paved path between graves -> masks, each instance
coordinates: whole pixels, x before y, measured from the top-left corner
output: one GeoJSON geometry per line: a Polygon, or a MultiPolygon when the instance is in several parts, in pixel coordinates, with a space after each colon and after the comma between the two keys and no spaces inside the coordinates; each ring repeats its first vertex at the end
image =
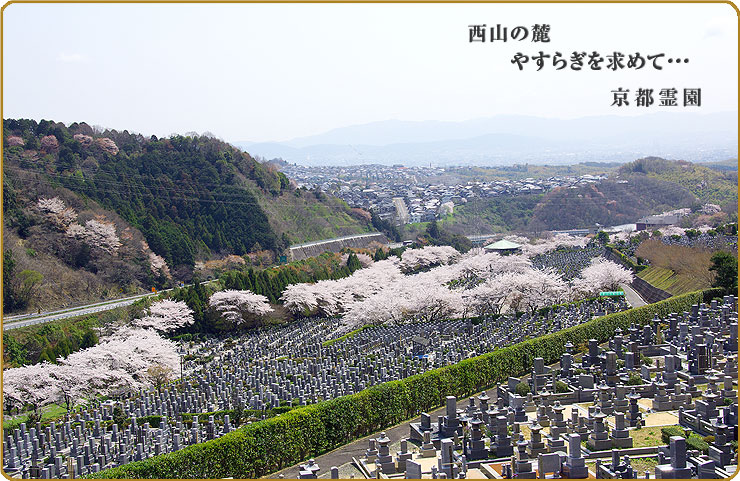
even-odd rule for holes
{"type": "Polygon", "coordinates": [[[625,293],[625,297],[627,301],[633,308],[643,306],[647,304],[631,286],[625,284],[621,284],[620,287],[625,293]]]}
{"type": "MultiPolygon", "coordinates": [[[[319,478],[329,477],[331,466],[339,467],[339,479],[348,479],[352,473],[356,479],[364,479],[359,470],[351,465],[352,457],[358,458],[363,457],[368,447],[368,439],[379,437],[380,432],[385,432],[392,441],[390,448],[393,454],[400,449],[400,441],[409,437],[409,424],[412,422],[416,423],[420,422],[420,415],[413,419],[364,437],[348,444],[340,447],[333,451],[313,458],[320,468],[318,475],[319,478]]],[[[280,474],[289,479],[294,479],[298,477],[299,465],[307,462],[303,462],[266,476],[264,478],[278,478],[280,474]]],[[[444,415],[445,408],[443,406],[430,413],[432,420],[436,421],[437,415],[444,415]]],[[[458,409],[465,409],[469,402],[469,396],[460,399],[457,404],[458,409]]],[[[493,390],[489,390],[487,395],[491,396],[493,390]]]]}

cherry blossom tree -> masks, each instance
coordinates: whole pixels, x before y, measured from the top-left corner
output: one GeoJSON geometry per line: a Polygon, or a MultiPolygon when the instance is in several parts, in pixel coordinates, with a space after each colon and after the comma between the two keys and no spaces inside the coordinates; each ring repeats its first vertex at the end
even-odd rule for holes
{"type": "MultiPolygon", "coordinates": [[[[366,254],[362,253],[357,253],[355,254],[363,268],[367,268],[375,262],[372,257],[366,254]]],[[[350,255],[346,253],[341,255],[340,265],[346,265],[350,255]]]]}
{"type": "Polygon", "coordinates": [[[118,250],[121,245],[120,240],[116,233],[115,226],[111,223],[103,222],[92,219],[86,222],[84,226],[77,224],[70,224],[66,231],[68,236],[79,239],[93,247],[99,248],[104,251],[113,254],[118,250]]]}
{"type": "Polygon", "coordinates": [[[620,284],[630,284],[634,279],[633,273],[617,264],[602,257],[598,257],[593,259],[590,266],[583,269],[579,277],[573,280],[572,287],[575,292],[584,295],[594,295],[603,290],[616,290],[620,284]]]}
{"type": "Polygon", "coordinates": [[[176,301],[165,299],[153,303],[143,317],[133,321],[133,326],[141,328],[152,328],[161,332],[169,332],[194,323],[193,311],[187,305],[184,301],[176,301]]]}
{"type": "Polygon", "coordinates": [[[150,264],[150,269],[156,274],[160,272],[166,276],[167,278],[171,278],[171,275],[169,267],[166,262],[165,259],[158,255],[153,252],[149,252],[148,256],[150,264]]]}
{"type": "Polygon", "coordinates": [[[303,283],[287,285],[281,296],[284,306],[292,312],[297,313],[301,312],[305,315],[310,315],[316,313],[318,306],[318,301],[314,290],[310,288],[310,284],[303,283]]]}
{"type": "Polygon", "coordinates": [[[634,232],[626,231],[620,231],[609,235],[610,239],[615,242],[618,241],[623,241],[627,242],[631,240],[631,239],[635,234],[634,232]]]}
{"type": "Polygon", "coordinates": [[[77,219],[77,213],[71,208],[66,207],[65,202],[57,197],[52,198],[39,198],[36,205],[39,210],[46,215],[49,220],[60,228],[65,229],[77,219]]]}
{"type": "Polygon", "coordinates": [[[390,321],[399,322],[412,318],[423,319],[428,321],[459,316],[464,310],[461,291],[451,289],[439,282],[438,273],[431,271],[410,276],[402,276],[389,284],[379,291],[349,306],[344,319],[351,325],[360,325],[370,323],[377,324],[390,321]]]}
{"type": "Polygon", "coordinates": [[[19,406],[29,405],[36,417],[40,420],[40,408],[55,401],[58,397],[59,391],[55,379],[51,376],[52,370],[56,366],[48,362],[44,362],[37,364],[3,370],[3,393],[4,401],[19,406]]]}
{"type": "Polygon", "coordinates": [[[295,313],[301,313],[305,315],[320,314],[331,316],[345,312],[353,304],[369,297],[378,292],[395,280],[403,276],[398,266],[398,259],[394,258],[376,262],[368,267],[354,272],[351,276],[338,280],[327,280],[314,283],[302,283],[287,286],[281,297],[286,308],[295,313]]]}
{"type": "Polygon", "coordinates": [[[373,264],[374,262],[373,258],[369,255],[364,253],[357,253],[356,255],[361,264],[363,268],[367,268],[373,264]]]}
{"type": "Polygon", "coordinates": [[[486,280],[482,283],[473,288],[463,291],[463,299],[467,311],[476,316],[481,316],[491,314],[499,314],[504,304],[509,293],[506,274],[502,274],[486,280]]]}
{"type": "Polygon", "coordinates": [[[521,272],[531,267],[531,262],[528,257],[521,255],[512,255],[502,256],[497,253],[488,253],[481,249],[475,249],[460,258],[458,262],[449,266],[446,270],[450,276],[450,280],[457,280],[462,282],[466,286],[473,286],[479,282],[494,275],[506,272],[521,272]]]}
{"type": "Polygon", "coordinates": [[[179,357],[174,343],[159,336],[154,330],[124,327],[94,346],[71,354],[65,359],[60,360],[60,365],[65,365],[85,374],[86,382],[91,390],[99,394],[119,394],[136,391],[150,384],[150,380],[147,375],[147,371],[153,364],[160,364],[174,370],[179,368],[179,357]]]}
{"type": "Polygon", "coordinates": [[[209,305],[219,313],[226,320],[236,324],[241,324],[249,322],[266,315],[273,311],[269,304],[267,297],[253,293],[246,290],[225,290],[214,293],[209,300],[209,305]]]}
{"type": "Polygon", "coordinates": [[[100,379],[101,371],[90,372],[83,369],[78,369],[74,366],[62,364],[60,365],[49,365],[50,374],[57,389],[57,399],[65,404],[67,411],[71,410],[79,399],[87,394],[93,393],[95,384],[94,379],[100,379]]]}
{"type": "Polygon", "coordinates": [[[520,305],[533,313],[539,308],[562,302],[568,297],[569,291],[567,284],[562,280],[561,276],[551,269],[539,270],[541,269],[530,269],[522,273],[515,274],[514,278],[514,282],[517,286],[517,290],[523,294],[520,300],[520,305]]]}
{"type": "Polygon", "coordinates": [[[451,246],[426,246],[419,249],[413,249],[407,250],[402,254],[400,266],[404,272],[410,272],[422,268],[429,267],[435,265],[442,265],[447,264],[452,260],[459,256],[459,252],[451,246]]]}
{"type": "Polygon", "coordinates": [[[541,239],[522,245],[522,253],[528,256],[532,257],[550,252],[560,248],[581,248],[586,246],[590,242],[589,238],[560,233],[545,239],[541,239]]]}

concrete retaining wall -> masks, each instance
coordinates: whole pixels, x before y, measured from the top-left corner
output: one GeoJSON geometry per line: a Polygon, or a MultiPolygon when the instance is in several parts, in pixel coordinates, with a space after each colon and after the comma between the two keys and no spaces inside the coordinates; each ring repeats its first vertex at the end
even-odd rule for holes
{"type": "Polygon", "coordinates": [[[339,252],[345,247],[360,248],[368,247],[373,242],[387,245],[388,241],[384,234],[376,232],[376,233],[363,234],[332,239],[293,246],[289,247],[290,253],[290,261],[300,260],[311,257],[317,256],[325,252],[339,252]]]}
{"type": "MultiPolygon", "coordinates": [[[[653,286],[646,281],[640,278],[635,275],[635,280],[629,285],[648,303],[654,303],[672,297],[672,294],[653,286]]],[[[628,269],[631,269],[630,266],[626,265],[619,256],[615,254],[610,250],[606,248],[605,256],[607,259],[623,266],[628,269]]]]}
{"type": "Polygon", "coordinates": [[[673,296],[669,293],[653,286],[646,281],[636,276],[634,280],[631,284],[631,286],[647,303],[655,303],[673,296]]]}

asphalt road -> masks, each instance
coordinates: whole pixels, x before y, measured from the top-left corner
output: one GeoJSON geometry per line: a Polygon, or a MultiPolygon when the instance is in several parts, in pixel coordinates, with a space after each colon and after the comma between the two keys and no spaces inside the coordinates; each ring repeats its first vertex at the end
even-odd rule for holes
{"type": "Polygon", "coordinates": [[[620,287],[625,293],[625,297],[627,302],[629,303],[631,307],[638,307],[643,306],[647,304],[640,296],[631,286],[624,284],[620,285],[620,287]]]}
{"type": "MultiPolygon", "coordinates": [[[[45,323],[60,319],[85,315],[112,309],[129,305],[143,298],[167,292],[173,289],[168,289],[154,293],[147,293],[111,301],[106,301],[54,311],[46,312],[39,314],[34,313],[12,316],[3,316],[3,330],[7,330],[32,325],[45,323]]],[[[205,281],[202,284],[208,283],[212,281],[205,281]]]]}
{"type": "Polygon", "coordinates": [[[47,312],[40,314],[31,314],[19,316],[7,317],[3,317],[3,330],[7,330],[31,325],[40,324],[64,318],[86,315],[123,306],[129,305],[140,299],[148,296],[155,295],[153,292],[124,299],[117,301],[108,301],[104,303],[91,304],[86,306],[80,306],[58,311],[47,312]]]}

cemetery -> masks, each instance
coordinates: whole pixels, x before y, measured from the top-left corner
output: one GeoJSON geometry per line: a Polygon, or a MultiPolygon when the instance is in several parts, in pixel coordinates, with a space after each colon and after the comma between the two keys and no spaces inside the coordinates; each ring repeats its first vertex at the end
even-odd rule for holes
{"type": "MultiPolygon", "coordinates": [[[[364,457],[352,460],[360,474],[368,478],[498,478],[617,478],[704,479],[732,477],[737,467],[737,299],[729,296],[708,306],[695,304],[690,311],[653,319],[642,328],[632,327],[625,332],[618,329],[610,341],[600,346],[597,340],[590,340],[583,356],[574,356],[571,343],[555,366],[545,366],[543,358],[535,358],[531,372],[524,378],[509,377],[508,381],[469,399],[461,406],[453,395],[446,397],[444,414],[435,419],[422,412],[420,422],[409,424],[409,433],[394,456],[389,450],[392,440],[383,434],[370,440],[364,457]],[[641,431],[661,432],[655,442],[645,444],[641,431]],[[634,382],[628,373],[640,371],[639,382],[634,382]],[[661,324],[668,328],[659,336],[661,324]],[[640,470],[637,465],[653,468],[640,470]]],[[[313,478],[319,470],[298,472],[300,478],[313,478]]]]}
{"type": "Polygon", "coordinates": [[[125,399],[100,401],[49,425],[20,426],[3,439],[5,473],[18,478],[105,477],[179,477],[256,477],[302,462],[290,478],[338,477],[340,470],[304,460],[422,413],[419,423],[410,423],[406,438],[392,439],[379,433],[369,442],[366,456],[355,460],[357,477],[423,478],[462,477],[646,477],[642,466],[652,466],[650,477],[724,477],[735,469],[737,428],[737,300],[733,296],[703,304],[713,294],[700,291],[628,311],[622,300],[586,301],[536,313],[367,327],[335,343],[326,342],[342,334],[338,319],[306,320],[279,328],[256,330],[240,342],[210,340],[191,352],[209,361],[188,370],[185,382],[141,391],[125,399]],[[648,429],[657,431],[657,441],[647,444],[639,434],[648,429]],[[444,414],[434,419],[424,413],[443,403],[444,414]],[[233,443],[245,450],[232,459],[233,443]],[[128,421],[115,424],[116,413],[128,421]]]}
{"type": "Polygon", "coordinates": [[[412,376],[533,337],[573,326],[589,319],[628,308],[623,298],[594,300],[553,308],[544,314],[491,316],[475,323],[470,319],[369,327],[340,342],[325,342],[343,333],[339,319],[303,320],[284,327],[252,331],[236,343],[231,340],[205,342],[187,356],[212,360],[191,370],[186,383],[169,386],[158,392],[152,389],[120,401],[111,400],[93,405],[61,422],[44,427],[20,425],[5,441],[4,470],[15,477],[51,478],[84,475],[166,453],[222,436],[237,428],[233,422],[234,410],[251,413],[253,420],[263,419],[266,415],[359,392],[371,386],[412,376]],[[130,422],[125,428],[113,422],[116,406],[130,422]],[[209,413],[202,416],[188,414],[209,413]]]}
{"type": "Polygon", "coordinates": [[[532,259],[533,266],[538,269],[551,268],[562,275],[563,279],[570,280],[578,276],[583,269],[589,266],[592,259],[605,255],[605,249],[592,243],[583,248],[569,248],[559,249],[549,253],[536,255],[532,259]]]}
{"type": "MultiPolygon", "coordinates": [[[[380,261],[346,279],[292,287],[290,308],[299,314],[314,308],[313,315],[285,324],[243,329],[238,337],[209,337],[197,343],[181,341],[179,348],[150,331],[127,331],[145,333],[165,349],[171,366],[180,358],[180,379],[153,385],[138,381],[134,389],[107,391],[50,422],[21,423],[3,432],[3,470],[13,478],[137,478],[142,477],[255,478],[302,463],[290,477],[339,477],[339,467],[323,472],[315,457],[371,434],[365,457],[347,460],[357,476],[383,478],[426,477],[644,477],[647,466],[655,476],[722,477],[734,468],[737,433],[737,298],[718,299],[719,290],[697,291],[633,309],[622,297],[587,297],[600,287],[625,282],[632,276],[603,259],[601,246],[567,247],[544,253],[551,245],[534,245],[532,258],[477,253],[460,258],[446,248],[421,249],[395,261],[380,261]],[[386,320],[353,322],[374,306],[386,303],[395,290],[406,298],[386,320]],[[384,429],[420,416],[403,436],[381,434],[384,429]],[[368,281],[380,281],[386,285],[364,293],[368,281]],[[437,417],[427,414],[442,404],[445,412],[437,417]]],[[[243,310],[271,310],[264,300],[247,291],[225,291],[213,293],[209,304],[226,318],[241,323],[243,310]]],[[[135,324],[164,331],[193,321],[184,305],[162,300],[135,324]]],[[[67,393],[65,385],[58,385],[55,395],[67,393]]]]}

